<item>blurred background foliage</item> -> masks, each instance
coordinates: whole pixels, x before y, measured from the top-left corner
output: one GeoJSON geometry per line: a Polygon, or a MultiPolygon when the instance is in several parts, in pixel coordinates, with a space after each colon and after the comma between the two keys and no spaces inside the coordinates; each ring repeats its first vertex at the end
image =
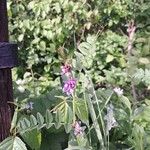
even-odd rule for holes
{"type": "Polygon", "coordinates": [[[98,36],[98,37],[91,47],[86,47],[87,49],[88,56],[93,55],[90,60],[87,56],[86,66],[92,75],[95,84],[101,84],[102,82],[108,84],[124,85],[128,84],[129,80],[126,69],[128,65],[130,65],[131,71],[131,75],[136,72],[140,72],[136,69],[142,67],[143,71],[147,70],[149,72],[150,63],[149,59],[150,51],[150,40],[149,36],[150,30],[149,26],[150,22],[149,15],[150,15],[149,6],[150,2],[148,1],[138,0],[134,2],[130,0],[117,0],[113,1],[93,0],[81,0],[77,1],[69,0],[45,0],[21,1],[17,0],[8,2],[10,26],[10,40],[19,44],[19,52],[20,66],[14,72],[14,80],[21,80],[17,86],[19,86],[20,91],[29,90],[33,94],[39,95],[53,88],[59,82],[60,62],[58,53],[64,51],[73,57],[72,53],[77,50],[79,45],[87,39],[87,37],[98,36]],[[127,33],[127,25],[131,19],[135,21],[136,29],[136,34],[134,44],[133,56],[126,58],[128,40],[127,33]],[[94,46],[96,50],[92,50],[94,46]]]}

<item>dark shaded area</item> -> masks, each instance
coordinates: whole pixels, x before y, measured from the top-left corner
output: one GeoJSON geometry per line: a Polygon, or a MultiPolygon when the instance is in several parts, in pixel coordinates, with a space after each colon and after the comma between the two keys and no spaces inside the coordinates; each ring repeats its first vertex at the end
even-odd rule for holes
{"type": "Polygon", "coordinates": [[[42,130],[42,139],[41,148],[39,149],[44,150],[65,150],[63,149],[67,148],[68,144],[68,136],[70,136],[66,134],[65,131],[62,131],[61,133],[61,131],[57,133],[48,133],[47,130],[42,130]]]}
{"type": "MultiPolygon", "coordinates": [[[[13,109],[9,104],[8,102],[13,101],[12,80],[11,74],[11,70],[10,68],[6,68],[4,69],[0,69],[0,141],[4,140],[8,135],[9,137],[10,132],[9,131],[11,122],[11,118],[13,113],[13,109]]],[[[8,42],[8,22],[7,13],[6,0],[0,0],[0,43],[3,42],[8,42]]]]}
{"type": "Polygon", "coordinates": [[[0,69],[5,68],[11,68],[18,65],[17,52],[17,44],[11,44],[7,42],[0,42],[0,69]]]}

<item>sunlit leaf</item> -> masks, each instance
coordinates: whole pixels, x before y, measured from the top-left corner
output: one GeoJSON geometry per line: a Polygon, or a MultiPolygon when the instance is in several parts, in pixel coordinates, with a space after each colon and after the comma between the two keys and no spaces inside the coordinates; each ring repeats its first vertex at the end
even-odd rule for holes
{"type": "Polygon", "coordinates": [[[27,150],[25,143],[23,143],[23,142],[20,138],[16,136],[17,137],[9,137],[5,139],[5,140],[0,143],[0,149],[3,150],[27,150]]]}

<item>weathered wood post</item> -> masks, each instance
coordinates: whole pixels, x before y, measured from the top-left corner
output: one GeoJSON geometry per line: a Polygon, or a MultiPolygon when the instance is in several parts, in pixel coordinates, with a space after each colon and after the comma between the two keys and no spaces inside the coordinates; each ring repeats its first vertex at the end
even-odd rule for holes
{"type": "Polygon", "coordinates": [[[11,72],[11,68],[17,65],[17,45],[15,44],[8,43],[8,24],[7,9],[6,0],[0,0],[0,141],[4,140],[10,133],[10,126],[13,113],[13,108],[12,104],[9,103],[9,101],[12,102],[13,100],[12,79],[11,72]]]}

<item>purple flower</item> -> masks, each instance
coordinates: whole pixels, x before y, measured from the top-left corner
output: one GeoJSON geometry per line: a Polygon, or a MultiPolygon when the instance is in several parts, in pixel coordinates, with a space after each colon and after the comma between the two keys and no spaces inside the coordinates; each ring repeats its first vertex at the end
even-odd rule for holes
{"type": "Polygon", "coordinates": [[[32,110],[33,108],[33,104],[35,103],[31,102],[29,102],[25,105],[25,109],[32,110]]]}
{"type": "Polygon", "coordinates": [[[66,81],[65,82],[63,88],[63,92],[67,94],[68,95],[72,94],[76,86],[76,80],[74,79],[70,79],[66,81]]]}
{"type": "Polygon", "coordinates": [[[62,75],[70,73],[71,69],[71,65],[67,64],[63,65],[65,66],[61,66],[61,73],[62,75]]]}
{"type": "Polygon", "coordinates": [[[74,134],[75,136],[82,135],[84,133],[85,127],[81,127],[81,122],[76,121],[73,127],[74,127],[74,134]]]}

